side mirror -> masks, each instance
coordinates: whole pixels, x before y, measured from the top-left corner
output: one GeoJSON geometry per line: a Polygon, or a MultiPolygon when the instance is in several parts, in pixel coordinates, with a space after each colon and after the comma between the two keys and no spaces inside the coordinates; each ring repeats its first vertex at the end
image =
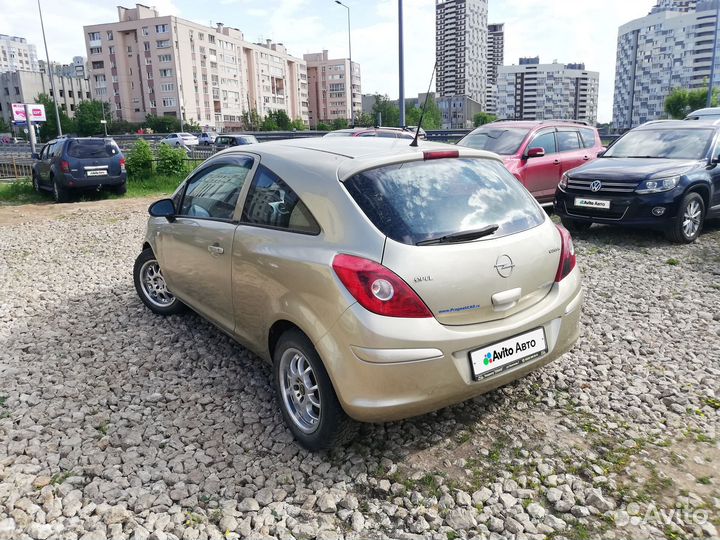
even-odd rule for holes
{"type": "Polygon", "coordinates": [[[530,148],[527,153],[527,158],[532,158],[543,157],[545,156],[545,152],[544,148],[540,147],[536,147],[534,148],[530,148]]]}
{"type": "Polygon", "coordinates": [[[607,150],[602,150],[598,152],[597,155],[598,158],[603,157],[606,151],[607,150]]]}
{"type": "Polygon", "coordinates": [[[162,199],[155,202],[149,207],[148,211],[151,217],[165,217],[169,222],[173,222],[175,219],[175,215],[176,211],[172,199],[162,199]]]}
{"type": "Polygon", "coordinates": [[[31,159],[38,160],[40,159],[40,157],[39,153],[35,152],[32,152],[31,155],[31,159]]]}

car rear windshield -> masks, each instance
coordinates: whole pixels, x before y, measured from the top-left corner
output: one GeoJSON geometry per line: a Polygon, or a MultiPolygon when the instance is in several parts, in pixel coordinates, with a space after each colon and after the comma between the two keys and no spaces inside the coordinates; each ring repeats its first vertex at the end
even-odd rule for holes
{"type": "Polygon", "coordinates": [[[604,157],[619,158],[650,158],[687,159],[698,160],[706,157],[709,146],[712,142],[714,131],[710,129],[641,129],[629,132],[622,137],[605,152],[604,157]]]}
{"type": "Polygon", "coordinates": [[[349,131],[336,131],[334,132],[328,132],[328,133],[323,136],[325,137],[349,137],[353,135],[353,132],[349,131]]]}
{"type": "Polygon", "coordinates": [[[498,128],[482,128],[471,133],[458,142],[458,145],[483,150],[491,151],[503,155],[510,155],[515,154],[530,130],[522,128],[498,128]]]}
{"type": "Polygon", "coordinates": [[[114,141],[110,141],[98,139],[92,140],[73,140],[69,142],[67,152],[70,157],[77,158],[106,158],[115,156],[120,154],[120,150],[114,141]]]}
{"type": "Polygon", "coordinates": [[[436,239],[449,234],[497,226],[497,230],[486,238],[495,238],[523,231],[541,224],[546,217],[532,197],[500,163],[494,160],[471,158],[451,158],[428,161],[416,161],[382,167],[360,173],[345,181],[346,188],[363,211],[380,231],[392,239],[407,244],[436,239]]]}

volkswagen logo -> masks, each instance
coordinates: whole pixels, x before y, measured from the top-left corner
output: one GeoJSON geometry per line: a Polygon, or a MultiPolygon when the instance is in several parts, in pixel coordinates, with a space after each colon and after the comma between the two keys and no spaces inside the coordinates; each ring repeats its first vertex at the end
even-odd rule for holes
{"type": "Polygon", "coordinates": [[[506,255],[502,255],[498,257],[498,258],[494,267],[497,271],[500,276],[504,278],[508,278],[512,273],[515,265],[510,257],[506,255]]]}
{"type": "Polygon", "coordinates": [[[592,192],[597,192],[601,190],[602,186],[602,185],[601,181],[597,180],[596,180],[592,182],[591,181],[590,188],[592,192]]]}

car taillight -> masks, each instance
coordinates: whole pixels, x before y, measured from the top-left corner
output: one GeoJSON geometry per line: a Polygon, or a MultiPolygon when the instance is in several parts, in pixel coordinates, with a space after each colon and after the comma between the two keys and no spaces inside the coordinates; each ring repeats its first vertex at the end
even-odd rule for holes
{"type": "Polygon", "coordinates": [[[423,159],[426,160],[438,159],[459,157],[459,151],[455,150],[443,150],[439,151],[423,151],[423,159]]]}
{"type": "Polygon", "coordinates": [[[120,166],[121,172],[126,172],[126,162],[125,158],[121,158],[120,161],[120,166]]]}
{"type": "Polygon", "coordinates": [[[557,227],[561,236],[561,254],[557,272],[555,278],[555,282],[559,282],[567,276],[576,267],[576,257],[572,240],[570,233],[565,228],[558,225],[557,227]]]}
{"type": "Polygon", "coordinates": [[[371,312],[389,317],[426,318],[432,317],[432,313],[411,287],[403,280],[389,269],[371,260],[345,254],[339,254],[334,258],[332,266],[335,272],[343,284],[360,305],[371,312]]]}
{"type": "Polygon", "coordinates": [[[60,164],[60,168],[63,173],[69,173],[70,171],[70,166],[69,162],[63,160],[60,164]]]}

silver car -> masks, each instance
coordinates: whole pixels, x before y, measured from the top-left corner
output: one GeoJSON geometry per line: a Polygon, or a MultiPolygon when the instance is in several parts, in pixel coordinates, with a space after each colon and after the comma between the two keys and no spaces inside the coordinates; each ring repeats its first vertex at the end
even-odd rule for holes
{"type": "Polygon", "coordinates": [[[415,148],[402,139],[327,138],[280,141],[234,148],[216,154],[194,171],[172,197],[152,204],[145,241],[133,272],[139,298],[156,314],[176,314],[187,305],[272,365],[278,404],[289,428],[300,443],[311,450],[336,445],[350,438],[356,421],[370,422],[394,420],[429,412],[497,388],[555,359],[571,347],[577,338],[582,298],[581,281],[569,232],[556,226],[493,153],[426,142],[415,148]]]}

